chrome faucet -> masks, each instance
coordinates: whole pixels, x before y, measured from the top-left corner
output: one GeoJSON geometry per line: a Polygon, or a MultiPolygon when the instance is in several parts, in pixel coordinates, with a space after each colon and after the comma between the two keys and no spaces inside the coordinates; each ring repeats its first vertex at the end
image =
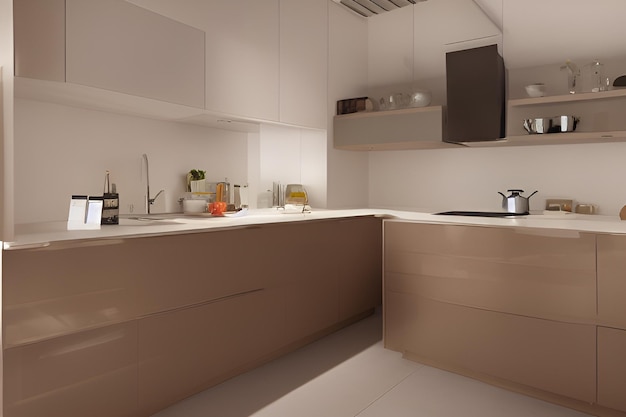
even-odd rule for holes
{"type": "Polygon", "coordinates": [[[150,206],[154,204],[159,195],[165,191],[161,190],[152,198],[150,198],[149,174],[149,166],[147,154],[143,153],[143,161],[145,162],[146,182],[146,198],[145,202],[146,208],[146,213],[149,214],[151,213],[150,206]]]}

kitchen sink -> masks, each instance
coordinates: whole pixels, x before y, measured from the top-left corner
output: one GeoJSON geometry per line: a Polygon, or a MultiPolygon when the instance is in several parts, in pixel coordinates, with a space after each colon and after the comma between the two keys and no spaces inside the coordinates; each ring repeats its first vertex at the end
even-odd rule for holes
{"type": "Polygon", "coordinates": [[[146,217],[140,216],[135,217],[119,218],[119,225],[126,226],[143,226],[166,225],[174,225],[182,223],[174,218],[169,219],[159,218],[146,217]]]}
{"type": "Polygon", "coordinates": [[[433,213],[436,215],[464,216],[483,217],[502,217],[500,218],[509,217],[526,216],[530,214],[528,212],[524,213],[518,213],[498,212],[476,211],[447,211],[445,212],[433,213]]]}

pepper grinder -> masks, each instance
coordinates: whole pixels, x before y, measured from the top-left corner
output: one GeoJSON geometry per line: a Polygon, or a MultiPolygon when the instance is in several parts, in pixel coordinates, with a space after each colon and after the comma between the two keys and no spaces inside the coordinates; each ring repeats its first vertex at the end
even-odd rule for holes
{"type": "Polygon", "coordinates": [[[119,196],[116,190],[116,185],[110,183],[110,175],[109,171],[106,171],[105,176],[103,199],[103,206],[101,222],[102,225],[115,225],[119,224],[119,196]]]}

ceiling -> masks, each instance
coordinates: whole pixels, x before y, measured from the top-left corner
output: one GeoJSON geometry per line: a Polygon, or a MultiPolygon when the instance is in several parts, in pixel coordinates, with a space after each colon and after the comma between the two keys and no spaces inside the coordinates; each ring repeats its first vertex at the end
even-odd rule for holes
{"type": "Polygon", "coordinates": [[[341,5],[363,17],[368,17],[386,12],[410,5],[412,5],[425,0],[332,0],[336,3],[341,5]]]}

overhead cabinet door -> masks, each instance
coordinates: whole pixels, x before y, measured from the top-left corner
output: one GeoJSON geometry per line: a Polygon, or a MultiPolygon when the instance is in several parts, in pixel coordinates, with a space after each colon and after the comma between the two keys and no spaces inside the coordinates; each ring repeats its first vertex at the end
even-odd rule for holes
{"type": "Polygon", "coordinates": [[[204,32],[121,0],[66,0],[66,81],[73,83],[121,92],[204,109],[204,89],[205,41],[204,32]]]}

